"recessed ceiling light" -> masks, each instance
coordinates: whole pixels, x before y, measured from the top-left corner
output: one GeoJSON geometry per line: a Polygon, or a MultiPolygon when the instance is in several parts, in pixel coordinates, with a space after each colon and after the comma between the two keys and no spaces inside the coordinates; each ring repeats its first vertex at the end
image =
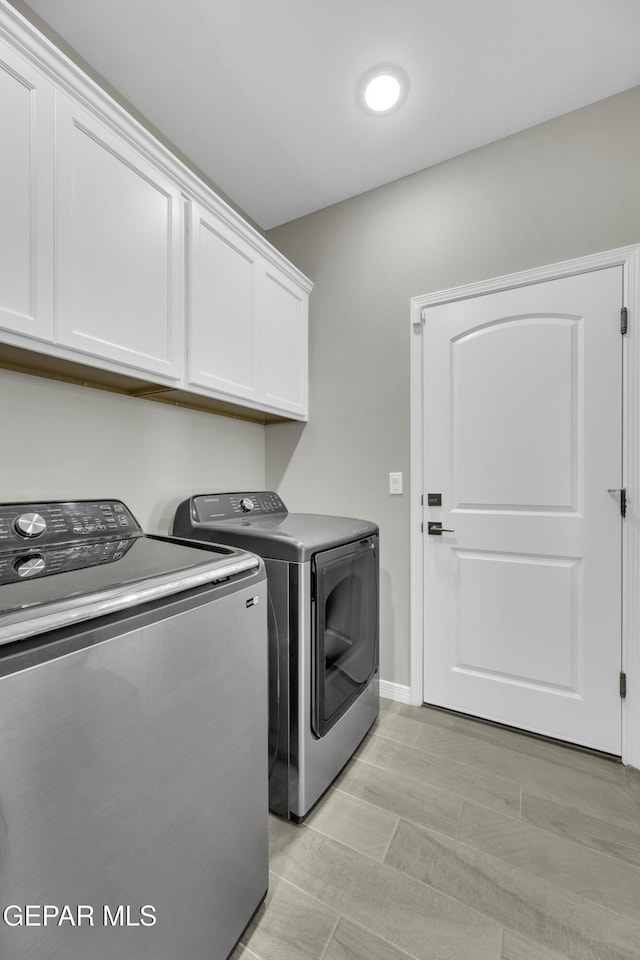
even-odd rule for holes
{"type": "Polygon", "coordinates": [[[359,87],[359,95],[361,103],[366,110],[375,114],[386,114],[400,106],[406,96],[408,88],[408,83],[403,72],[396,67],[388,65],[382,65],[367,72],[359,87]]]}

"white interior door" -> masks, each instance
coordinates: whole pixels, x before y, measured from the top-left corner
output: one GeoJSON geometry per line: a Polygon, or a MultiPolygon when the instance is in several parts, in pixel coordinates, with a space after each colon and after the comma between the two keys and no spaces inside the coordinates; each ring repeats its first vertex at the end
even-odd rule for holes
{"type": "Polygon", "coordinates": [[[622,299],[622,266],[617,266],[427,308],[423,339],[425,495],[424,554],[424,700],[428,702],[616,754],[621,753],[621,705],[618,681],[621,662],[621,519],[619,494],[607,491],[622,486],[622,349],[619,322],[622,299]],[[453,531],[429,535],[430,521],[453,531]],[[442,506],[428,506],[428,494],[441,494],[442,506]]]}

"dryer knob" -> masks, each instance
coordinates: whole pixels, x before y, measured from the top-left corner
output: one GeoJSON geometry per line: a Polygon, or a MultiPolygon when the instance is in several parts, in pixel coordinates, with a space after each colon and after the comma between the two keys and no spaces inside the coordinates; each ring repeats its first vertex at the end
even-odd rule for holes
{"type": "Polygon", "coordinates": [[[251,498],[246,497],[241,499],[240,506],[243,512],[247,513],[251,512],[254,508],[255,504],[251,498]]]}
{"type": "Polygon", "coordinates": [[[19,516],[15,521],[15,529],[18,534],[26,538],[32,538],[37,537],[44,533],[47,527],[45,519],[39,513],[26,513],[19,516]]]}

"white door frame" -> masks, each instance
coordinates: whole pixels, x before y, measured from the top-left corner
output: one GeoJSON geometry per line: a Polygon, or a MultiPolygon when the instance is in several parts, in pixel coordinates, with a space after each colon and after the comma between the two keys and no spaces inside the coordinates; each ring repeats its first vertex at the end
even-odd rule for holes
{"type": "MultiPolygon", "coordinates": [[[[623,340],[623,485],[627,490],[627,515],[623,525],[622,604],[622,669],[627,673],[627,697],[622,702],[622,761],[640,769],[640,244],[625,247],[413,298],[410,302],[411,343],[410,422],[410,500],[411,600],[410,703],[417,705],[423,702],[423,611],[429,595],[423,579],[423,534],[424,508],[421,501],[424,488],[423,467],[423,441],[424,431],[422,394],[423,374],[422,333],[428,307],[444,303],[618,265],[623,266],[623,302],[628,310],[628,331],[623,340]]],[[[612,666],[612,682],[615,682],[615,666],[612,666]]]]}

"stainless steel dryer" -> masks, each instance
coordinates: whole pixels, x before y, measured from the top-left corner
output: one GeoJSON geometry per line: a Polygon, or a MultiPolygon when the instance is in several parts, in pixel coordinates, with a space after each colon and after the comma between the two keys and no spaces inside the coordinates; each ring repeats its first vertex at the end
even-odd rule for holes
{"type": "Polygon", "coordinates": [[[282,816],[302,822],[353,754],[378,715],[379,584],[378,527],[372,522],[345,517],[289,513],[280,497],[273,491],[195,495],[181,503],[174,518],[173,535],[227,544],[257,553],[264,559],[267,572],[269,607],[269,808],[282,816]]]}

